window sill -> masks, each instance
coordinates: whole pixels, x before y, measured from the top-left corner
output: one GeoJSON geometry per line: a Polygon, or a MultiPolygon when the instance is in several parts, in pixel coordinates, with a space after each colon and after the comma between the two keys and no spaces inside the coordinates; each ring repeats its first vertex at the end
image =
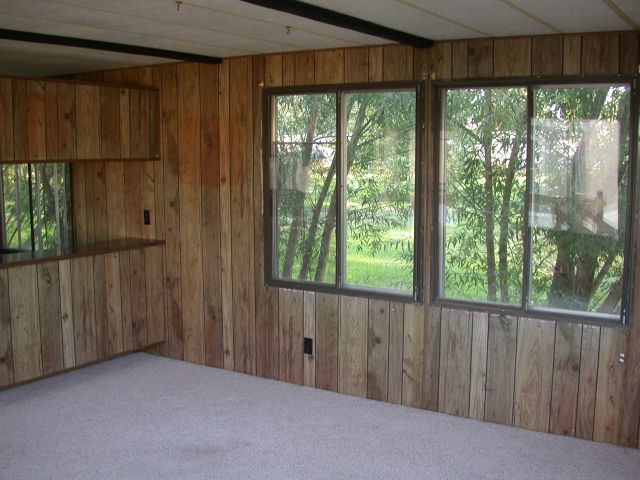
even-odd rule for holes
{"type": "Polygon", "coordinates": [[[42,252],[25,251],[0,255],[0,270],[55,261],[86,257],[90,257],[124,251],[135,250],[164,245],[165,240],[148,239],[129,238],[96,243],[84,246],[60,250],[46,250],[42,252]]]}

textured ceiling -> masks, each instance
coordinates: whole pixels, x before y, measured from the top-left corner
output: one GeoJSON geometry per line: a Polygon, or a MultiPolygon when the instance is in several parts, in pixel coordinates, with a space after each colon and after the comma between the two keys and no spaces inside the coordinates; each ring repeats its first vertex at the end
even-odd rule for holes
{"type": "MultiPolygon", "coordinates": [[[[178,10],[176,0],[0,0],[0,28],[76,37],[222,57],[264,53],[389,43],[385,40],[234,0],[183,0],[178,10]]],[[[463,38],[640,29],[640,0],[322,0],[315,0],[310,3],[399,30],[436,40],[463,38]]],[[[70,47],[58,47],[4,40],[0,40],[0,74],[42,76],[157,63],[170,60],[111,53],[70,47]]]]}

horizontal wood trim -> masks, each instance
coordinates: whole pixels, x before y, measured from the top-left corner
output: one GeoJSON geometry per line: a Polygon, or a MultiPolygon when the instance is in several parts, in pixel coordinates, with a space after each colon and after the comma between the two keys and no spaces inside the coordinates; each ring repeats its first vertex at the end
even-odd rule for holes
{"type": "Polygon", "coordinates": [[[67,260],[77,258],[90,257],[112,253],[145,249],[152,247],[165,245],[165,240],[134,239],[130,239],[113,240],[78,246],[68,250],[58,251],[48,250],[41,253],[31,251],[0,255],[0,270],[31,265],[47,263],[54,261],[67,260]]]}

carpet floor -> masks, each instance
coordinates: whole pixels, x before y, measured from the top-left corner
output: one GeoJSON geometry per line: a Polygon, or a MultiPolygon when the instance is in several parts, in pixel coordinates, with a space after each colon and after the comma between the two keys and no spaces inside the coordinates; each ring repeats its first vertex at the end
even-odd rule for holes
{"type": "Polygon", "coordinates": [[[132,354],[55,377],[0,392],[0,480],[43,479],[459,479],[533,479],[606,480],[640,479],[640,451],[507,427],[306,388],[143,354],[132,354]]]}

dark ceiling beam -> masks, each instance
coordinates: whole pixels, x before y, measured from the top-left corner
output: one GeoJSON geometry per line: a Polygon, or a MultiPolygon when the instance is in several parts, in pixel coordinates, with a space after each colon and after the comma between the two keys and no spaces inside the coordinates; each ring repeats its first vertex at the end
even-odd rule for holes
{"type": "Polygon", "coordinates": [[[120,53],[164,58],[183,61],[188,61],[215,64],[219,64],[222,60],[217,57],[202,55],[176,51],[129,45],[95,40],[45,34],[13,30],[5,29],[0,29],[0,39],[74,47],[120,53]]]}
{"type": "Polygon", "coordinates": [[[248,3],[287,13],[312,20],[374,36],[420,48],[430,47],[434,44],[432,40],[390,28],[351,16],[296,0],[242,0],[248,3]]]}

